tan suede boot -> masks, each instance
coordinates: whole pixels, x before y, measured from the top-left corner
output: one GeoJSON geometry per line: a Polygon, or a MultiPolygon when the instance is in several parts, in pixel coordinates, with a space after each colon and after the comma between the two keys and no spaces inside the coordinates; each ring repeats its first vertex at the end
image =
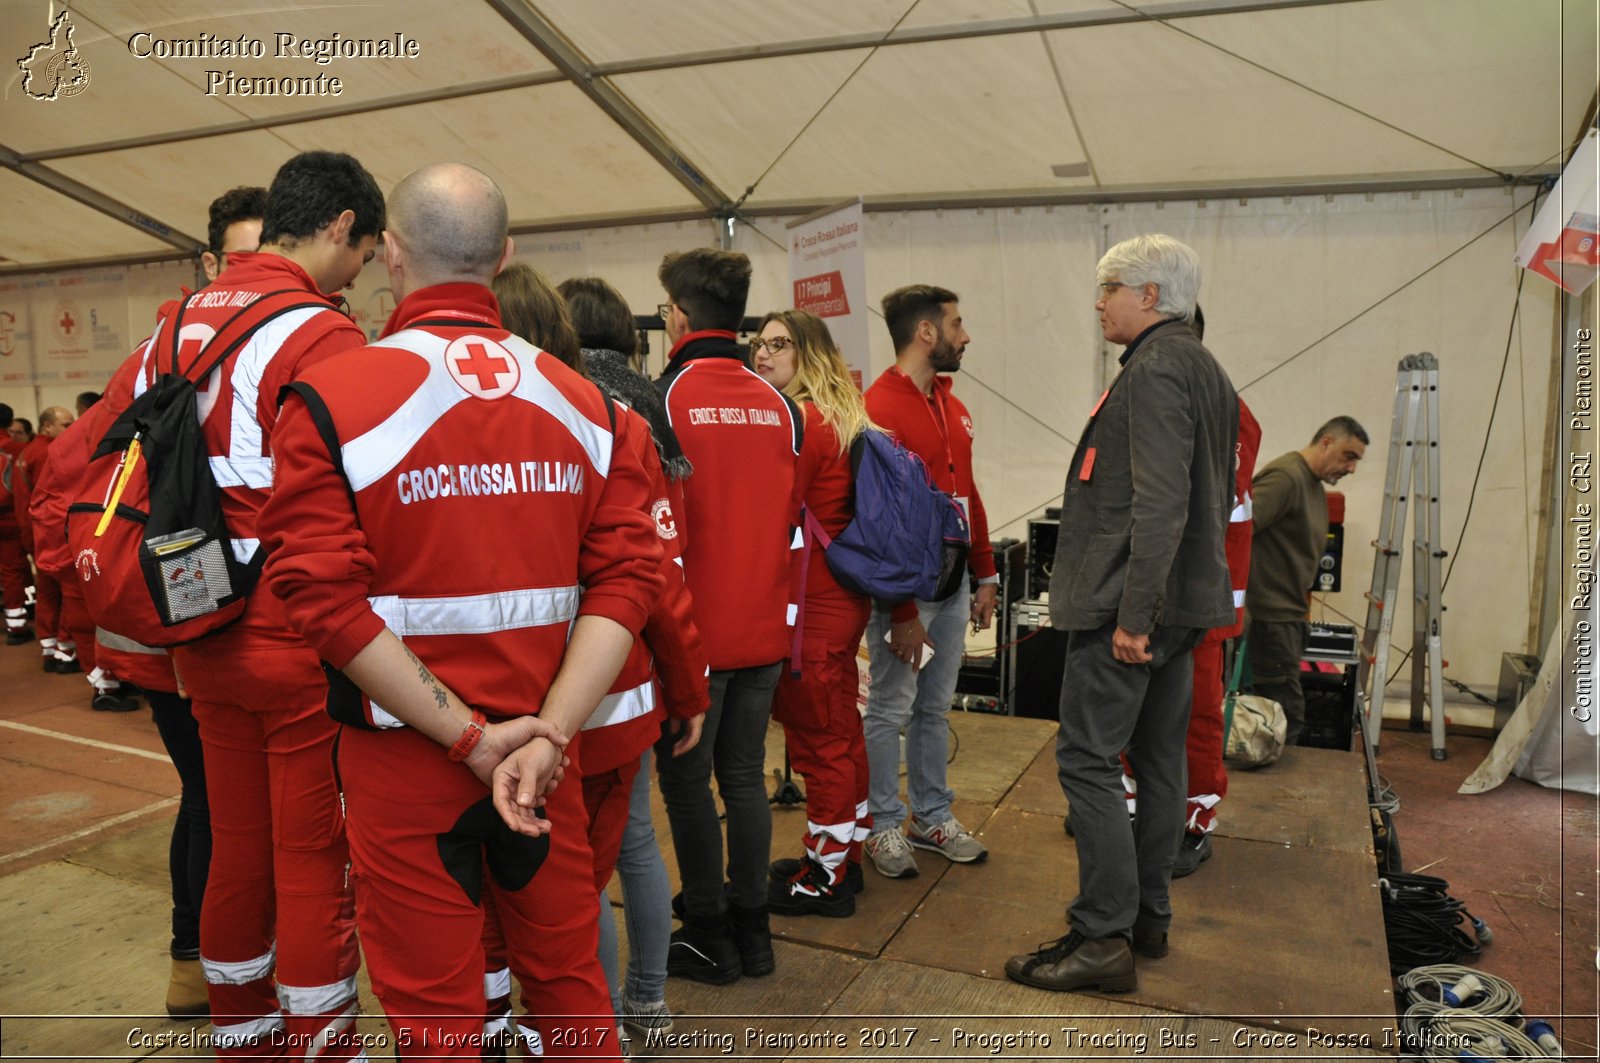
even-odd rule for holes
{"type": "Polygon", "coordinates": [[[199,959],[185,960],[173,959],[165,1006],[168,1015],[173,1019],[202,1018],[210,1015],[210,1007],[207,988],[199,959]]]}

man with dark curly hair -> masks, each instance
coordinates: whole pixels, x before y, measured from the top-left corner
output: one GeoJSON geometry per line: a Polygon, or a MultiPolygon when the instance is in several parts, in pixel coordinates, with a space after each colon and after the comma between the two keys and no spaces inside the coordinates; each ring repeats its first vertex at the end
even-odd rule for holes
{"type": "MultiPolygon", "coordinates": [[[[255,587],[239,622],[172,652],[191,698],[204,752],[214,839],[211,867],[201,915],[200,946],[219,1058],[247,1057],[273,1045],[321,1046],[315,1059],[337,1063],[361,1054],[354,1033],[357,957],[344,825],[331,759],[337,725],[325,714],[327,687],[318,655],[288,626],[282,605],[263,585],[255,587]]],[[[171,308],[146,347],[144,386],[170,364],[175,339],[181,369],[193,375],[218,355],[205,345],[240,315],[253,326],[246,341],[224,359],[200,390],[202,429],[236,558],[259,571],[262,554],[256,523],[272,484],[271,444],[281,389],[307,368],[366,342],[363,332],[336,308],[334,293],[349,285],[372,257],[385,221],[385,201],[372,176],[350,155],[306,151],[282,165],[267,193],[259,252],[227,251],[228,224],[214,240],[215,282],[171,308]]]]}

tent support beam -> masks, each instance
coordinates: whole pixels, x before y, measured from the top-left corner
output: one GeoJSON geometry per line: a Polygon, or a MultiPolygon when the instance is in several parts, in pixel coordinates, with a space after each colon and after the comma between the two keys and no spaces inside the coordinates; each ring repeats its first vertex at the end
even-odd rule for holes
{"type": "Polygon", "coordinates": [[[337,105],[180,131],[161,133],[54,149],[18,156],[24,161],[35,162],[171,144],[376,112],[414,105],[441,102],[481,95],[565,82],[566,78],[558,72],[549,71],[538,74],[504,78],[388,97],[356,103],[337,105]]]}
{"type": "Polygon", "coordinates": [[[194,238],[103,193],[41,164],[24,160],[10,148],[0,144],[0,165],[18,174],[187,253],[195,253],[205,245],[205,241],[194,238]]]}
{"type": "Polygon", "coordinates": [[[967,38],[1035,33],[1145,22],[1252,13],[1350,3],[1361,0],[1181,0],[1177,2],[1145,4],[1140,10],[1125,8],[970,22],[944,26],[903,29],[886,38],[882,33],[866,33],[634,59],[598,64],[590,68],[591,75],[598,78],[747,60],[928,43],[967,38]]]}
{"type": "MultiPolygon", "coordinates": [[[[1506,187],[1510,184],[1538,184],[1557,171],[1527,173],[1508,183],[1502,176],[1475,171],[1407,178],[1358,179],[1342,178],[1314,179],[1293,183],[1155,187],[1085,188],[1070,190],[1022,190],[979,194],[955,193],[947,195],[885,196],[865,198],[864,209],[869,212],[957,209],[996,209],[1013,207],[1093,205],[1123,203],[1177,202],[1317,195],[1362,194],[1496,187],[1506,187]]],[[[773,203],[741,207],[741,216],[780,216],[806,214],[835,200],[825,199],[773,203]]]]}
{"type": "Polygon", "coordinates": [[[568,79],[710,210],[725,210],[731,200],[677,149],[657,127],[617,88],[595,73],[588,61],[565,39],[555,27],[520,0],[487,0],[488,4],[543,54],[568,79]]]}

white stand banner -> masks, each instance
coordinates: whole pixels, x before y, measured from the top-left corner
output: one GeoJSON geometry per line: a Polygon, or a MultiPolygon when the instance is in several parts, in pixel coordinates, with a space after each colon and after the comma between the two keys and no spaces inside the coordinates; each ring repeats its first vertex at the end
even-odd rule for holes
{"type": "Polygon", "coordinates": [[[1600,275],[1600,133],[1592,128],[1570,160],[1520,244],[1514,259],[1519,265],[1549,279],[1569,293],[1580,294],[1600,275]]]}
{"type": "Polygon", "coordinates": [[[858,198],[843,205],[832,207],[789,223],[789,269],[795,308],[813,313],[825,321],[848,366],[859,389],[868,368],[868,320],[866,288],[865,239],[862,201],[858,198]]]}

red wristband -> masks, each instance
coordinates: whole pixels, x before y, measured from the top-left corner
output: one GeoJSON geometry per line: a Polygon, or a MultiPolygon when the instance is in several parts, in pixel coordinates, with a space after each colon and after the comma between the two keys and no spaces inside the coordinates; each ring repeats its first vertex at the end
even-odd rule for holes
{"type": "Polygon", "coordinates": [[[448,751],[448,759],[453,762],[460,762],[468,756],[484,735],[487,719],[482,711],[474,711],[471,718],[464,728],[454,745],[448,751]]]}

